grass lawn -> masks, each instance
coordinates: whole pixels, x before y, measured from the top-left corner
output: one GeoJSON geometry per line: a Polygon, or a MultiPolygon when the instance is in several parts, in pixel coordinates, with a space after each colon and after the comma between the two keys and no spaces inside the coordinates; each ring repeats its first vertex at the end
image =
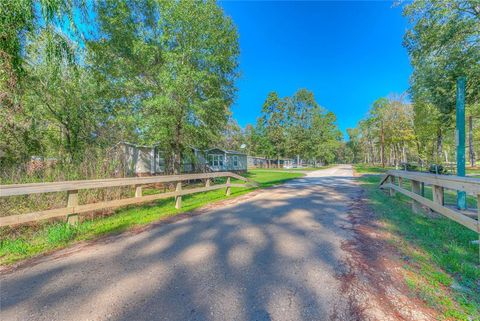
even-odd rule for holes
{"type": "MultiPolygon", "coordinates": [[[[196,209],[206,204],[225,199],[230,197],[225,196],[225,189],[208,192],[182,196],[182,209],[175,210],[173,198],[161,200],[140,206],[132,206],[116,210],[112,216],[100,217],[83,221],[76,226],[71,226],[64,223],[43,223],[34,228],[27,226],[13,229],[9,228],[0,228],[0,265],[8,264],[56,249],[62,248],[79,241],[93,239],[100,236],[123,231],[136,226],[145,225],[160,219],[196,209]]],[[[261,189],[295,178],[302,177],[303,173],[291,173],[256,170],[247,172],[247,177],[258,182],[261,189]]],[[[231,188],[231,194],[230,198],[245,194],[254,188],[231,188]]],[[[155,191],[145,189],[145,195],[155,191]]]]}
{"type": "MultiPolygon", "coordinates": [[[[414,214],[411,210],[408,198],[398,193],[392,198],[378,188],[379,183],[383,169],[375,167],[371,168],[363,166],[355,166],[358,173],[371,174],[361,176],[359,180],[367,193],[369,204],[374,211],[391,237],[388,241],[395,245],[401,254],[404,261],[403,272],[406,283],[412,292],[442,313],[446,319],[461,320],[480,320],[480,262],[478,246],[470,242],[478,239],[478,234],[445,217],[433,218],[423,215],[414,214]]],[[[446,194],[446,201],[455,203],[455,192],[446,194]]],[[[431,197],[431,190],[426,187],[425,193],[426,197],[431,197]]],[[[475,206],[474,202],[469,199],[469,206],[475,206]]]]}
{"type": "Polygon", "coordinates": [[[313,171],[325,169],[335,166],[336,165],[327,165],[323,166],[315,167],[293,168],[288,168],[290,169],[282,168],[265,168],[249,170],[252,171],[281,171],[285,172],[285,171],[289,172],[308,171],[313,171]]]}

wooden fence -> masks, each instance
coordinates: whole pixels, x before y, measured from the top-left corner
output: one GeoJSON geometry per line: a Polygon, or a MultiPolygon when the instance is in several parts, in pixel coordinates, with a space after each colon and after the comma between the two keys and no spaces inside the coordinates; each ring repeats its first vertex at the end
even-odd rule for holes
{"type": "Polygon", "coordinates": [[[138,203],[149,202],[160,199],[175,197],[175,208],[180,209],[182,201],[182,196],[195,193],[204,192],[226,188],[226,195],[230,195],[231,187],[248,187],[257,186],[256,183],[246,178],[231,172],[217,172],[211,173],[142,177],[71,181],[43,183],[0,185],[0,197],[4,197],[57,192],[67,192],[67,207],[40,211],[23,214],[0,217],[0,227],[32,222],[52,218],[66,216],[67,222],[74,224],[78,221],[78,214],[109,208],[115,208],[138,203]],[[78,197],[78,191],[86,189],[95,189],[116,187],[131,186],[135,187],[135,197],[88,204],[79,204],[78,197]],[[143,196],[142,189],[143,186],[157,183],[176,183],[176,187],[175,191],[143,196]],[[188,189],[182,189],[182,181],[205,180],[205,186],[188,189]],[[211,184],[211,180],[215,178],[226,178],[226,184],[211,184]],[[248,184],[239,184],[231,183],[231,177],[245,182],[248,184]]]}
{"type": "Polygon", "coordinates": [[[390,196],[394,195],[396,191],[408,196],[412,199],[412,209],[416,214],[422,210],[422,205],[427,207],[432,210],[449,218],[479,234],[479,241],[480,239],[480,200],[480,179],[468,177],[462,177],[450,175],[440,175],[427,173],[403,171],[399,170],[388,170],[380,184],[380,188],[389,190],[390,196]],[[444,200],[444,190],[446,189],[465,192],[476,197],[477,201],[477,208],[476,213],[465,211],[460,211],[453,207],[446,206],[444,200]],[[429,199],[422,195],[422,184],[432,186],[432,200],[429,199]],[[403,186],[405,178],[411,182],[411,191],[407,190],[403,186]]]}

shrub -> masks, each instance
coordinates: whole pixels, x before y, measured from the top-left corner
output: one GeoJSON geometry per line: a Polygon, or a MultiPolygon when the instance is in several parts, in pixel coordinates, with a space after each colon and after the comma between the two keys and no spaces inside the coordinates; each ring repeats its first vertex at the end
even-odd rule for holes
{"type": "Polygon", "coordinates": [[[447,174],[448,172],[448,170],[441,165],[439,164],[431,164],[429,167],[429,171],[430,173],[441,174],[447,174]]]}

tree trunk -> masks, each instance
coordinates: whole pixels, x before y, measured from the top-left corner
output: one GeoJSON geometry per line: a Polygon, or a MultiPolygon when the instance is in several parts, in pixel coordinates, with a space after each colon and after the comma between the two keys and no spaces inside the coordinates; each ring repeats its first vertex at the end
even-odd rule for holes
{"type": "Polygon", "coordinates": [[[181,124],[179,123],[178,122],[175,131],[176,131],[176,135],[173,148],[174,155],[174,174],[178,175],[179,173],[180,175],[181,165],[181,151],[182,153],[181,146],[181,142],[180,144],[181,138],[181,124]]]}
{"type": "Polygon", "coordinates": [[[443,159],[443,154],[442,150],[443,142],[442,132],[441,128],[438,128],[437,135],[437,159],[436,163],[441,162],[442,157],[443,159]]]}
{"type": "Polygon", "coordinates": [[[382,166],[384,169],[385,165],[385,154],[384,137],[384,126],[382,121],[381,124],[381,160],[382,166]]]}
{"type": "Polygon", "coordinates": [[[369,141],[370,149],[370,158],[372,162],[373,166],[375,166],[375,150],[373,144],[373,142],[371,141],[369,141]]]}
{"type": "Polygon", "coordinates": [[[475,166],[475,156],[473,144],[473,121],[472,116],[469,116],[468,123],[469,121],[469,152],[471,168],[475,166]]]}

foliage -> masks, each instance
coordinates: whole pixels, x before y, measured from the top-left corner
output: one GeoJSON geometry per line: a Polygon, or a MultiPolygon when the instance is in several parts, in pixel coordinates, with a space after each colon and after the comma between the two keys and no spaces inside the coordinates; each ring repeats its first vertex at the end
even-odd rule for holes
{"type": "Polygon", "coordinates": [[[220,136],[219,141],[215,143],[221,148],[228,150],[236,150],[238,151],[243,150],[242,145],[246,144],[246,136],[237,122],[234,118],[230,117],[224,130],[220,136]]]}
{"type": "Polygon", "coordinates": [[[258,120],[255,128],[249,127],[247,142],[251,144],[253,154],[263,155],[269,158],[294,157],[298,156],[304,159],[324,163],[330,163],[334,161],[341,143],[341,134],[336,124],[336,116],[319,106],[314,97],[313,93],[305,89],[300,89],[291,97],[280,98],[276,92],[269,93],[264,103],[261,115],[258,120]]]}
{"type": "Polygon", "coordinates": [[[23,1],[0,1],[0,87],[1,91],[0,128],[0,161],[2,166],[12,168],[28,162],[31,157],[53,158],[57,163],[82,163],[90,150],[101,154],[120,141],[160,145],[178,171],[182,154],[191,146],[203,148],[212,144],[225,132],[236,87],[239,48],[237,31],[231,20],[214,1],[191,1],[123,0],[119,1],[103,0],[92,3],[73,0],[23,1]]]}
{"type": "MultiPolygon", "coordinates": [[[[0,152],[3,156],[2,163],[14,163],[25,159],[35,151],[37,144],[35,134],[32,130],[33,126],[31,117],[26,117],[22,98],[23,90],[31,85],[26,79],[28,75],[25,69],[25,48],[32,35],[42,33],[46,50],[43,59],[50,64],[52,59],[62,56],[73,60],[73,55],[68,44],[63,37],[59,36],[58,29],[51,26],[58,26],[66,18],[74,22],[74,7],[81,14],[83,8],[82,1],[68,0],[56,0],[42,1],[26,0],[15,1],[1,0],[0,5],[0,147],[0,152]]],[[[68,29],[73,34],[77,33],[72,24],[68,29]]]]}
{"type": "Polygon", "coordinates": [[[434,105],[444,114],[451,114],[455,105],[455,82],[458,77],[463,76],[468,78],[467,103],[472,103],[478,100],[480,94],[478,90],[480,83],[480,64],[480,8],[477,1],[467,0],[446,0],[436,1],[416,0],[404,7],[404,15],[409,18],[413,26],[405,35],[404,44],[409,53],[414,71],[412,78],[412,93],[415,99],[425,99],[434,105]]]}
{"type": "Polygon", "coordinates": [[[412,105],[405,101],[402,96],[392,96],[387,98],[381,98],[375,101],[371,108],[367,117],[359,123],[357,128],[347,130],[350,136],[350,140],[346,146],[352,150],[352,162],[378,163],[384,166],[387,162],[390,165],[397,166],[408,161],[408,157],[412,152],[415,146],[414,119],[414,113],[412,105]]]}
{"type": "Polygon", "coordinates": [[[120,101],[127,100],[131,103],[130,110],[139,114],[135,126],[140,140],[148,144],[157,143],[167,152],[171,152],[174,157],[175,170],[179,171],[181,154],[188,146],[205,147],[215,140],[225,128],[229,115],[228,108],[232,102],[235,91],[234,83],[237,77],[238,37],[236,30],[230,18],[226,17],[218,5],[212,1],[199,2],[187,1],[119,1],[104,0],[99,4],[100,39],[90,43],[94,56],[95,67],[102,76],[111,82],[118,95],[115,99],[120,101]]]}

